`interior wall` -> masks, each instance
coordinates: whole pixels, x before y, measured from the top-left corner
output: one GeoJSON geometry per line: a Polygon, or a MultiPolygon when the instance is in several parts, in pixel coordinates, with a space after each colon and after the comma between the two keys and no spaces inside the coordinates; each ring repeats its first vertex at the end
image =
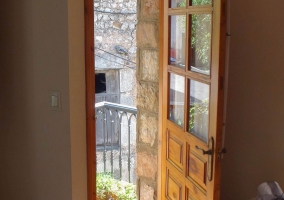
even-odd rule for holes
{"type": "MultiPolygon", "coordinates": [[[[85,183],[79,187],[82,196],[86,198],[86,163],[75,165],[79,162],[85,162],[86,155],[84,102],[84,63],[82,56],[84,53],[83,36],[78,43],[72,43],[73,37],[68,33],[73,30],[68,26],[69,15],[68,10],[72,2],[51,0],[27,0],[23,1],[11,0],[2,0],[0,4],[0,125],[0,193],[1,199],[45,200],[69,200],[74,198],[72,179],[79,180],[79,183],[85,183]],[[61,95],[62,110],[58,112],[51,109],[51,102],[50,91],[59,91],[61,95]],[[76,90],[72,86],[77,84],[83,87],[77,94],[78,98],[73,96],[76,90]],[[70,68],[79,73],[77,77],[70,73],[70,68]],[[78,126],[71,124],[78,113],[77,120],[78,126]],[[70,44],[74,48],[78,47],[76,51],[70,49],[70,44]],[[78,108],[73,108],[76,103],[80,103],[78,108]],[[79,61],[73,62],[77,56],[79,61]],[[80,151],[75,155],[75,150],[80,151]],[[81,177],[77,176],[81,171],[81,177]],[[83,130],[77,127],[82,126],[83,130]],[[79,156],[83,157],[78,161],[79,156]]],[[[82,36],[83,25],[77,27],[77,36],[82,36]]],[[[76,10],[83,10],[82,0],[76,10]]],[[[83,11],[76,16],[83,20],[83,11]]]]}
{"type": "Polygon", "coordinates": [[[85,95],[86,97],[85,74],[85,40],[84,7],[84,0],[68,0],[68,27],[69,61],[69,79],[70,123],[71,157],[71,166],[72,188],[72,200],[87,200],[87,164],[86,119],[86,102],[85,95]]]}
{"type": "Polygon", "coordinates": [[[221,192],[223,200],[232,199],[238,199],[245,200],[256,196],[257,186],[263,182],[271,180],[278,181],[284,190],[284,178],[283,173],[284,165],[284,161],[283,157],[284,153],[283,143],[284,139],[284,108],[283,104],[284,100],[284,92],[283,88],[284,84],[284,69],[283,65],[284,61],[284,23],[283,0],[265,1],[255,1],[239,0],[237,1],[231,1],[231,39],[230,56],[228,102],[225,145],[228,151],[223,161],[222,172],[222,188],[221,192]]]}

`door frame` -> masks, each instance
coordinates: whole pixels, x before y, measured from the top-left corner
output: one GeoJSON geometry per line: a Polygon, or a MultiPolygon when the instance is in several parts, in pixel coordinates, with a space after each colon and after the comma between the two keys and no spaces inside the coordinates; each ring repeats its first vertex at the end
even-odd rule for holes
{"type": "MultiPolygon", "coordinates": [[[[85,20],[85,61],[86,83],[86,123],[87,131],[86,135],[87,139],[87,151],[88,193],[88,200],[95,200],[96,198],[96,175],[96,153],[95,122],[94,118],[95,114],[94,104],[95,100],[95,92],[94,49],[94,19],[93,0],[84,0],[85,20]]],[[[163,47],[164,33],[160,31],[159,36],[159,104],[158,147],[158,166],[159,168],[163,166],[162,159],[166,155],[166,151],[164,150],[162,145],[166,138],[163,135],[163,126],[167,121],[163,117],[167,107],[163,98],[164,93],[167,89],[167,85],[163,84],[167,75],[166,70],[163,70],[164,60],[164,55],[168,55],[163,47]]],[[[165,189],[161,186],[165,179],[162,175],[162,170],[158,170],[157,198],[162,200],[162,194],[165,194],[165,189]]],[[[165,0],[159,0],[159,4],[160,8],[159,13],[159,30],[163,30],[164,28],[164,12],[165,0]]],[[[221,43],[220,46],[220,64],[225,65],[225,56],[226,44],[221,43]]],[[[226,0],[220,0],[223,6],[222,10],[226,11],[226,0]]],[[[221,38],[226,37],[226,30],[221,30],[221,38]]],[[[218,127],[222,129],[223,119],[218,121],[218,127]]],[[[221,23],[227,23],[223,13],[221,23]]],[[[219,106],[217,110],[223,111],[223,106],[219,106]]],[[[222,143],[222,142],[219,138],[218,143],[219,147],[222,143]]],[[[224,66],[220,73],[224,75],[224,66]]],[[[216,162],[215,165],[220,165],[220,162],[216,162]]],[[[216,181],[220,183],[220,180],[214,180],[216,181]]],[[[220,192],[216,195],[219,196],[220,192]]]]}
{"type": "Polygon", "coordinates": [[[87,176],[88,200],[95,200],[96,198],[96,155],[96,140],[95,133],[96,129],[95,124],[95,81],[94,58],[94,11],[93,6],[94,8],[93,0],[84,0],[84,8],[85,38],[85,68],[86,90],[86,128],[87,150],[86,148],[87,154],[87,176]]]}
{"type": "MultiPolygon", "coordinates": [[[[160,30],[164,30],[164,8],[165,0],[160,0],[159,5],[160,10],[159,11],[159,31],[160,29],[159,36],[159,88],[159,107],[158,114],[159,112],[158,123],[159,123],[158,130],[158,167],[162,167],[163,166],[162,162],[162,158],[166,156],[166,151],[163,147],[163,143],[165,139],[165,137],[163,137],[163,128],[165,123],[166,125],[166,120],[162,117],[166,114],[163,113],[167,111],[164,109],[168,106],[162,104],[166,102],[163,99],[164,92],[163,92],[165,88],[167,88],[164,83],[165,81],[163,78],[167,76],[167,75],[163,69],[164,63],[164,55],[166,55],[165,49],[163,48],[164,46],[164,35],[162,31],[160,30]]],[[[165,194],[165,188],[162,187],[162,183],[166,181],[164,176],[163,178],[162,174],[162,170],[157,170],[158,172],[158,176],[157,199],[161,199],[162,200],[162,194],[165,194]]]]}

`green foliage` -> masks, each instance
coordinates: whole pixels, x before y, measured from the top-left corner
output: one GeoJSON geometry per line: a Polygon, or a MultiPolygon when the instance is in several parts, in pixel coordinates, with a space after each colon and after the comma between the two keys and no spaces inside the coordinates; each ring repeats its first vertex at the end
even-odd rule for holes
{"type": "Polygon", "coordinates": [[[212,4],[212,0],[192,0],[192,5],[205,5],[212,4]]]}
{"type": "Polygon", "coordinates": [[[196,50],[195,51],[198,59],[200,59],[203,65],[205,70],[208,70],[210,66],[210,59],[211,53],[210,55],[211,43],[211,14],[193,14],[192,17],[192,29],[191,36],[192,34],[191,43],[191,48],[196,50]]]}
{"type": "MultiPolygon", "coordinates": [[[[210,66],[210,60],[211,52],[210,54],[211,44],[211,14],[192,14],[191,23],[191,47],[196,53],[197,57],[201,62],[203,64],[204,68],[203,70],[209,70],[210,66]]],[[[205,5],[212,4],[212,0],[192,0],[192,5],[205,5]]],[[[186,17],[182,15],[182,16],[179,17],[178,21],[180,26],[183,31],[184,32],[185,32],[186,24],[186,17]]],[[[186,5],[186,0],[182,1],[184,2],[178,4],[178,7],[185,7],[186,5]]]]}
{"type": "Polygon", "coordinates": [[[178,7],[185,7],[186,5],[186,0],[183,1],[185,2],[179,3],[178,2],[178,7]]]}
{"type": "Polygon", "coordinates": [[[97,195],[100,199],[105,199],[107,200],[112,197],[116,197],[117,200],[135,200],[137,199],[136,192],[136,186],[131,183],[130,183],[123,181],[119,181],[113,178],[111,174],[109,173],[97,173],[96,179],[97,195]]]}
{"type": "MultiPolygon", "coordinates": [[[[212,4],[212,0],[192,0],[192,5],[205,5],[212,4]]],[[[182,1],[184,2],[178,4],[178,7],[185,7],[186,5],[186,0],[182,1]]]]}
{"type": "MultiPolygon", "coordinates": [[[[190,114],[189,125],[189,129],[191,132],[194,128],[195,124],[195,122],[201,121],[203,115],[208,113],[208,99],[204,99],[202,103],[193,103],[190,107],[190,114]]],[[[203,132],[203,124],[200,124],[199,127],[200,132],[203,132]]]]}

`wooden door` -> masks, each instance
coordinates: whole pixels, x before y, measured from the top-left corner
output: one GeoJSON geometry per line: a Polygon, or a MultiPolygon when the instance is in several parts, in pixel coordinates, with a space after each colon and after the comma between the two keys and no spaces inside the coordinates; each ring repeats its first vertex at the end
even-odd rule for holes
{"type": "Polygon", "coordinates": [[[162,123],[160,155],[161,155],[161,199],[180,200],[218,200],[220,195],[220,154],[222,147],[223,107],[223,103],[224,91],[223,87],[225,58],[225,43],[226,35],[225,30],[226,0],[165,0],[162,4],[163,8],[161,29],[163,30],[161,36],[163,42],[161,46],[162,52],[162,88],[161,103],[162,123]]]}

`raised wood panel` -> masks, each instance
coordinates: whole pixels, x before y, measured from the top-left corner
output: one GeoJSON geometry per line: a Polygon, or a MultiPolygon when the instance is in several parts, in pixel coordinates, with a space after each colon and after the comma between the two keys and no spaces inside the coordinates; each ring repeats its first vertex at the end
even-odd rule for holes
{"type": "Polygon", "coordinates": [[[187,181],[186,188],[186,195],[188,200],[208,200],[207,197],[206,192],[203,191],[199,188],[193,183],[191,181],[187,181]]]}
{"type": "Polygon", "coordinates": [[[174,135],[169,132],[171,131],[168,131],[167,142],[167,158],[178,167],[181,169],[183,169],[183,146],[184,146],[182,141],[176,137],[172,136],[174,135]]]}
{"type": "Polygon", "coordinates": [[[182,184],[177,181],[177,179],[172,176],[169,170],[166,171],[168,171],[167,176],[166,193],[166,197],[171,200],[182,200],[182,184]]]}
{"type": "Polygon", "coordinates": [[[188,164],[187,169],[188,174],[187,175],[204,188],[206,187],[207,167],[207,162],[200,157],[195,153],[191,151],[188,156],[188,164]]]}

